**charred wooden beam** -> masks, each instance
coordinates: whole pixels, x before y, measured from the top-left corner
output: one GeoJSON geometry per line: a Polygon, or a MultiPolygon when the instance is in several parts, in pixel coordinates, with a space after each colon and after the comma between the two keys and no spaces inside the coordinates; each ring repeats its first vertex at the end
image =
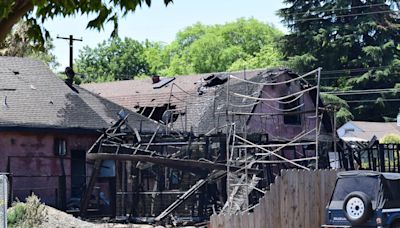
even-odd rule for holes
{"type": "Polygon", "coordinates": [[[84,192],[83,198],[81,199],[80,212],[80,216],[82,217],[86,217],[87,213],[87,210],[91,194],[93,190],[93,188],[97,178],[100,171],[100,168],[102,164],[102,160],[96,160],[93,168],[91,177],[90,178],[89,183],[87,187],[84,192]]]}
{"type": "Polygon", "coordinates": [[[220,170],[218,171],[213,171],[207,178],[203,179],[201,179],[181,196],[169,206],[161,213],[155,219],[156,222],[160,221],[170,214],[171,213],[197,191],[206,184],[210,181],[221,178],[222,177],[226,175],[228,173],[225,171],[220,170]]]}
{"type": "MultiPolygon", "coordinates": [[[[170,158],[162,157],[157,157],[146,155],[139,155],[117,154],[95,153],[87,153],[87,159],[91,159],[98,160],[98,159],[105,160],[126,160],[137,161],[148,162],[173,168],[188,170],[194,170],[198,169],[211,171],[214,170],[226,170],[227,168],[225,164],[218,163],[214,163],[203,161],[192,160],[186,159],[170,158]]],[[[253,174],[257,174],[262,170],[254,169],[248,169],[248,173],[253,174]]],[[[241,169],[242,167],[230,166],[231,171],[236,171],[241,169]]]]}

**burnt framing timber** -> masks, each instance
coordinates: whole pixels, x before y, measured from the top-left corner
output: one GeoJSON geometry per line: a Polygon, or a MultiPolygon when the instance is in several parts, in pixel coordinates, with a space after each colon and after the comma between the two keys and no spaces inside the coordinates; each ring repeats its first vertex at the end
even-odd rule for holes
{"type": "MultiPolygon", "coordinates": [[[[102,161],[108,160],[112,160],[116,162],[132,162],[136,168],[143,166],[148,167],[154,165],[169,168],[183,172],[188,172],[200,178],[191,184],[187,189],[183,195],[178,195],[177,200],[173,202],[160,213],[154,220],[157,222],[164,219],[197,192],[205,189],[207,184],[212,183],[219,179],[226,177],[226,172],[227,168],[226,163],[225,156],[223,155],[226,136],[222,134],[213,136],[201,137],[196,137],[189,133],[185,136],[179,135],[175,135],[170,132],[166,135],[163,130],[158,129],[152,134],[144,135],[146,134],[138,135],[136,129],[130,129],[127,123],[127,115],[118,121],[112,126],[104,131],[88,151],[87,155],[87,159],[95,160],[95,164],[88,184],[81,200],[80,216],[87,217],[89,201],[101,167],[102,161]],[[220,145],[217,156],[210,156],[208,149],[210,146],[210,138],[220,145]],[[204,157],[196,158],[192,157],[191,146],[203,147],[204,157]],[[169,147],[177,147],[184,148],[175,153],[169,154],[164,151],[169,147]]],[[[263,171],[255,168],[248,168],[247,172],[255,175],[263,171]]],[[[243,172],[243,168],[238,166],[229,166],[231,171],[243,172]]],[[[122,187],[120,191],[128,193],[126,187],[122,187]]],[[[120,175],[119,170],[122,168],[118,166],[116,175],[120,175]]],[[[126,168],[124,164],[121,171],[124,173],[126,168]]],[[[206,205],[199,205],[204,210],[206,210],[206,205]]],[[[117,181],[118,180],[125,177],[116,177],[117,181]]],[[[126,185],[125,181],[122,181],[122,186],[126,185]]]]}

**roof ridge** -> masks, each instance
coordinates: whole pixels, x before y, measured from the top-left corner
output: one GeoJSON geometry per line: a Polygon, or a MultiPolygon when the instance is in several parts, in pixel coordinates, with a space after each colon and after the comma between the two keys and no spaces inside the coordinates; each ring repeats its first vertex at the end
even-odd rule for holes
{"type": "MultiPolygon", "coordinates": [[[[246,72],[246,73],[250,73],[260,71],[279,70],[286,70],[283,68],[260,68],[258,69],[254,69],[243,71],[236,71],[228,72],[230,71],[218,72],[201,73],[195,74],[182,75],[166,76],[160,76],[160,77],[164,78],[177,77],[175,78],[188,77],[203,76],[211,74],[234,74],[246,72]]],[[[146,81],[147,79],[151,80],[150,76],[147,77],[149,78],[141,79],[120,80],[113,81],[103,82],[96,82],[84,83],[81,85],[98,85],[111,84],[116,83],[114,84],[120,83],[133,82],[142,81],[146,81]]]]}

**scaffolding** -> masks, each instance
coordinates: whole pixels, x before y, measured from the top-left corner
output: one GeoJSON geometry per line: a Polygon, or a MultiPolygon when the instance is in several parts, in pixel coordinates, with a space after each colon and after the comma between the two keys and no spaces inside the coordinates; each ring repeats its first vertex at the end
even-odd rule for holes
{"type": "MultiPolygon", "coordinates": [[[[128,215],[132,218],[148,217],[157,222],[168,219],[175,213],[187,216],[202,218],[216,212],[233,214],[239,211],[250,211],[255,203],[252,199],[255,192],[260,196],[264,194],[266,190],[264,183],[266,174],[265,167],[281,166],[285,164],[291,167],[309,170],[318,167],[318,137],[321,125],[322,113],[319,108],[319,81],[321,68],[303,75],[289,74],[287,70],[278,72],[262,71],[247,78],[245,71],[243,76],[220,73],[228,78],[225,82],[222,77],[220,84],[208,86],[202,80],[197,91],[186,91],[175,83],[171,83],[166,109],[161,120],[163,124],[150,132],[142,132],[127,125],[128,116],[121,114],[119,120],[102,134],[89,150],[86,157],[95,161],[93,171],[81,204],[81,216],[87,214],[91,194],[104,160],[115,160],[115,215],[128,215]],[[283,116],[299,115],[304,116],[304,128],[291,137],[281,137],[288,132],[282,128],[270,133],[267,125],[282,126],[283,116]],[[300,156],[288,157],[283,151],[289,147],[306,147],[313,150],[313,154],[300,156]],[[304,79],[315,76],[316,85],[311,85],[304,79]],[[206,128],[196,129],[194,125],[196,121],[204,125],[208,124],[206,128]],[[252,118],[260,125],[258,129],[251,129],[252,118]],[[270,93],[272,87],[274,91],[281,91],[282,86],[284,93],[270,93]],[[136,211],[139,204],[148,206],[136,211]],[[309,97],[315,99],[311,108],[309,97]],[[176,180],[175,187],[171,187],[172,179],[176,180]],[[269,135],[280,136],[272,140],[269,135]],[[185,206],[192,205],[190,210],[185,206]],[[199,111],[198,107],[206,108],[199,111]],[[226,193],[224,184],[226,179],[226,193]]],[[[154,106],[149,113],[148,119],[157,111],[154,106]]]]}
{"type": "MultiPolygon", "coordinates": [[[[227,134],[226,158],[227,176],[226,180],[227,186],[227,200],[220,213],[232,214],[242,211],[250,211],[253,207],[249,202],[249,194],[254,190],[264,195],[264,190],[257,187],[258,182],[262,179],[255,174],[249,174],[248,169],[256,167],[260,168],[267,165],[271,166],[286,165],[290,167],[308,170],[318,168],[319,150],[319,137],[323,112],[320,109],[320,79],[321,67],[300,76],[289,76],[286,70],[273,76],[269,75],[256,80],[246,79],[245,72],[243,78],[231,75],[228,80],[226,88],[226,106],[227,134]],[[277,141],[269,140],[256,142],[248,138],[249,119],[257,117],[260,124],[267,128],[268,121],[274,123],[278,128],[283,127],[282,118],[292,115],[300,115],[304,118],[306,123],[302,131],[293,137],[277,141]],[[242,84],[260,87],[259,93],[249,94],[238,93],[230,88],[238,81],[242,84]],[[296,155],[296,147],[308,148],[314,146],[314,153],[310,156],[304,154],[299,159],[296,155]],[[250,112],[243,112],[239,108],[245,105],[265,107],[270,112],[257,112],[256,107],[250,112]],[[314,104],[312,108],[305,104],[305,94],[310,94],[314,104]],[[288,148],[294,148],[295,157],[286,157],[283,151],[288,148]],[[287,94],[270,93],[284,87],[287,91],[287,94]],[[305,78],[311,78],[315,82],[312,86],[305,78]],[[241,105],[236,104],[231,100],[237,100],[242,99],[241,105]],[[246,118],[242,122],[234,121],[239,118],[246,118]],[[233,166],[242,168],[238,170],[231,170],[233,166]],[[249,104],[242,103],[247,100],[249,104]],[[244,125],[238,127],[238,123],[244,125]]],[[[269,132],[266,128],[264,137],[268,138],[269,132]]]]}

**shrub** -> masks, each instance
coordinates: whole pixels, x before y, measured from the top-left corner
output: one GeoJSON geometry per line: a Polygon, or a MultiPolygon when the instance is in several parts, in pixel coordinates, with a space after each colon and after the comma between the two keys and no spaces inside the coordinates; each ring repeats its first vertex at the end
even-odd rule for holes
{"type": "Polygon", "coordinates": [[[25,204],[20,202],[16,202],[15,204],[14,202],[12,208],[9,209],[7,213],[7,225],[12,228],[14,227],[18,227],[23,220],[25,213],[26,209],[25,204]]]}
{"type": "Polygon", "coordinates": [[[17,202],[13,204],[12,208],[10,208],[7,214],[7,222],[9,227],[19,227],[24,228],[37,227],[43,223],[46,219],[47,213],[45,206],[41,204],[40,200],[36,195],[32,194],[32,195],[26,198],[26,203],[17,202]]]}
{"type": "Polygon", "coordinates": [[[380,144],[400,144],[400,135],[395,134],[391,133],[390,134],[386,134],[380,141],[379,139],[380,144]]]}

